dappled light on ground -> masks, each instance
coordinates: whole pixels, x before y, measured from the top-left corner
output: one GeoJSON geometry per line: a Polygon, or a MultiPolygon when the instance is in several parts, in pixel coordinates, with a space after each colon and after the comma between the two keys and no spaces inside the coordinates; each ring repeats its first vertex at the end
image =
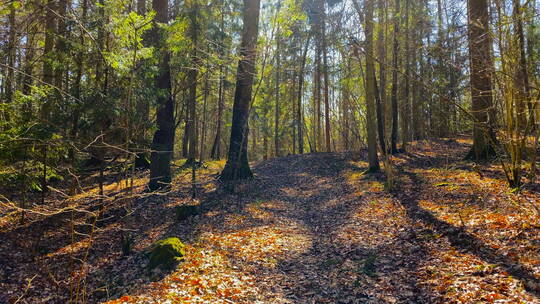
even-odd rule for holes
{"type": "MultiPolygon", "coordinates": [[[[389,192],[385,187],[385,174],[365,174],[365,164],[348,154],[322,153],[290,156],[261,162],[254,166],[255,180],[243,183],[232,192],[220,186],[214,178],[224,162],[211,162],[197,171],[198,198],[192,202],[190,168],[179,169],[173,190],[166,193],[144,196],[124,205],[112,205],[107,212],[112,217],[88,237],[77,236],[71,242],[67,222],[52,223],[40,246],[42,253],[33,263],[29,254],[5,256],[17,262],[10,284],[13,296],[24,294],[23,280],[34,275],[36,265],[56,265],[38,273],[25,296],[32,303],[61,303],[67,296],[61,292],[81,281],[91,302],[126,303],[483,303],[538,303],[540,230],[537,211],[539,194],[530,190],[512,191],[504,186],[500,170],[495,166],[473,167],[460,159],[469,146],[465,143],[440,141],[414,143],[409,152],[391,156],[396,166],[396,188],[389,192]],[[182,261],[173,269],[146,270],[148,252],[155,241],[173,236],[188,244],[182,261]],[[180,205],[201,203],[201,213],[178,222],[174,209],[180,205]],[[123,257],[119,236],[127,231],[133,238],[132,252],[123,257]],[[43,297],[38,291],[54,280],[57,284],[49,297],[43,297]],[[62,242],[53,245],[47,242],[64,238],[62,242]]],[[[28,227],[18,231],[5,232],[8,242],[2,245],[17,246],[16,235],[37,228],[28,227]]]]}

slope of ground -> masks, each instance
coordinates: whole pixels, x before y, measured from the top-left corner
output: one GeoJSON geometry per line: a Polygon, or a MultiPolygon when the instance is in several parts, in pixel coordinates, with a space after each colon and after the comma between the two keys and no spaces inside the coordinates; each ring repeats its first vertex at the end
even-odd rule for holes
{"type": "Polygon", "coordinates": [[[65,303],[69,298],[81,302],[95,303],[107,300],[111,303],[479,303],[540,303],[540,258],[539,185],[531,182],[520,192],[508,191],[498,166],[488,165],[473,169],[470,164],[460,160],[469,147],[461,141],[415,142],[408,151],[393,158],[397,168],[395,189],[386,192],[383,175],[364,175],[365,165],[363,154],[322,153],[290,156],[257,163],[254,167],[255,180],[232,187],[219,186],[213,179],[223,163],[211,163],[209,168],[201,171],[198,199],[202,206],[203,213],[182,222],[175,221],[174,207],[189,202],[190,185],[186,178],[189,172],[179,174],[175,188],[165,195],[153,195],[111,205],[106,212],[112,220],[106,221],[88,236],[72,237],[67,220],[50,223],[43,238],[58,240],[53,245],[44,241],[42,252],[30,253],[19,240],[23,235],[39,229],[40,222],[1,232],[0,255],[2,263],[9,265],[0,285],[0,302],[39,303],[65,303]],[[177,236],[188,244],[184,261],[172,272],[146,270],[147,252],[153,242],[168,236],[177,236]],[[134,251],[126,257],[121,254],[121,234],[133,236],[134,251]]]}

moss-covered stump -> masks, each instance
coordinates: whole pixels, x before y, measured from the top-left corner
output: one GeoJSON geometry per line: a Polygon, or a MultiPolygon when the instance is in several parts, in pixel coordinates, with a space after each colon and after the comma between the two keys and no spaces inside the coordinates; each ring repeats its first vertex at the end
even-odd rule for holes
{"type": "Polygon", "coordinates": [[[155,243],[151,252],[150,253],[150,259],[147,267],[150,271],[158,266],[165,268],[171,268],[178,262],[183,259],[184,253],[185,255],[184,249],[185,245],[176,237],[171,237],[159,241],[155,243]]]}
{"type": "Polygon", "coordinates": [[[176,218],[178,221],[182,221],[190,217],[190,216],[199,215],[200,205],[180,205],[182,206],[177,206],[175,209],[176,218]]]}

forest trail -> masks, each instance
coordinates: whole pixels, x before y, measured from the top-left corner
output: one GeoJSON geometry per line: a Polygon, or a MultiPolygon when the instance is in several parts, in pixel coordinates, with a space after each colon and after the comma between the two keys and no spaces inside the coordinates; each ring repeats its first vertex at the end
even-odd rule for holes
{"type": "MultiPolygon", "coordinates": [[[[295,155],[259,162],[254,166],[255,179],[237,186],[234,192],[224,190],[213,180],[221,165],[201,170],[199,199],[203,213],[180,222],[175,219],[173,207],[189,202],[189,180],[179,180],[171,193],[140,198],[133,202],[131,216],[122,216],[109,225],[101,227],[93,241],[85,269],[87,302],[96,303],[108,299],[112,303],[288,303],[469,303],[505,300],[511,302],[540,303],[538,292],[540,271],[538,216],[530,207],[538,202],[538,183],[519,193],[506,191],[496,166],[482,167],[483,178],[460,158],[468,150],[469,144],[453,140],[412,144],[410,152],[394,156],[398,180],[395,191],[384,190],[384,174],[365,175],[364,154],[324,153],[295,155]],[[178,237],[187,244],[185,259],[173,273],[159,270],[149,273],[145,270],[148,250],[155,241],[170,236],[178,237]],[[125,258],[121,255],[118,228],[134,230],[134,252],[125,258]]],[[[83,237],[69,246],[49,245],[49,252],[30,261],[11,256],[19,268],[12,270],[12,279],[0,287],[17,296],[23,294],[27,303],[65,303],[75,277],[66,277],[70,250],[80,259],[89,243],[83,237]],[[31,277],[36,269],[47,269],[37,272],[31,288],[24,294],[24,278],[31,277]]],[[[48,229],[67,238],[62,229],[48,229]]],[[[7,244],[17,236],[13,231],[7,244]]],[[[62,236],[48,235],[54,241],[62,236]]]]}

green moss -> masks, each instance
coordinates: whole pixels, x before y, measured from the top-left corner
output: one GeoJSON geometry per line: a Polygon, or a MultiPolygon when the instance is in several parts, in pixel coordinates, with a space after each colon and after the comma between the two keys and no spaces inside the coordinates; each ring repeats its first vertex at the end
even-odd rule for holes
{"type": "Polygon", "coordinates": [[[151,270],[158,266],[166,268],[172,268],[176,262],[182,260],[185,253],[184,250],[185,245],[176,237],[171,237],[166,239],[161,240],[155,243],[152,250],[150,254],[150,259],[147,268],[151,270]]]}
{"type": "Polygon", "coordinates": [[[377,257],[376,255],[370,255],[365,259],[363,260],[360,269],[359,267],[359,272],[371,277],[376,277],[376,268],[375,264],[377,257]]]}
{"type": "Polygon", "coordinates": [[[182,221],[186,219],[191,216],[198,215],[199,213],[200,205],[183,205],[175,207],[175,211],[176,217],[178,221],[182,221]]]}

